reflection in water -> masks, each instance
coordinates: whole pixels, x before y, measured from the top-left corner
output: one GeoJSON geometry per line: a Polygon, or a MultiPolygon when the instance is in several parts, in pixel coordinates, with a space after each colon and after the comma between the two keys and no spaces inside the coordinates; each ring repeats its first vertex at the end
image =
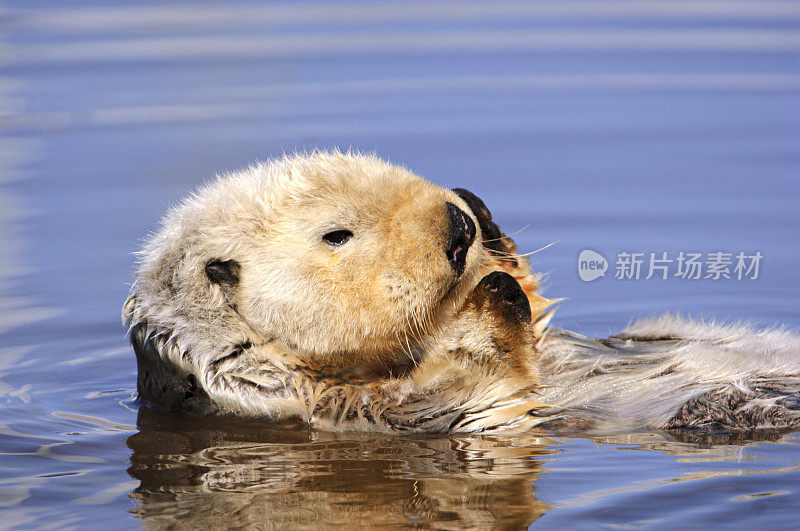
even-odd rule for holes
{"type": "Polygon", "coordinates": [[[433,522],[449,526],[498,525],[516,527],[528,525],[546,511],[546,505],[536,499],[532,482],[542,469],[543,458],[554,453],[550,441],[533,435],[508,437],[407,437],[309,432],[301,426],[256,426],[228,421],[188,418],[142,407],[137,420],[141,431],[127,439],[132,452],[130,474],[142,483],[132,494],[141,503],[134,513],[149,525],[161,527],[177,520],[188,527],[225,527],[256,524],[315,526],[323,524],[355,524],[384,525],[433,522]]]}
{"type": "MultiPolygon", "coordinates": [[[[679,483],[687,493],[722,492],[722,498],[715,501],[722,510],[734,502],[774,497],[773,493],[743,491],[735,498],[729,494],[739,485],[760,489],[760,478],[771,477],[777,485],[791,484],[800,466],[758,457],[759,441],[772,441],[785,446],[795,446],[796,438],[775,431],[702,440],[687,432],[650,431],[558,440],[534,434],[482,437],[395,436],[314,432],[301,425],[253,424],[244,421],[196,418],[143,406],[139,411],[138,432],[126,440],[132,450],[130,474],[139,483],[130,496],[139,502],[131,512],[146,525],[159,528],[179,523],[188,527],[274,526],[319,527],[333,524],[382,526],[420,524],[448,527],[524,527],[543,516],[543,525],[559,527],[594,520],[593,511],[609,507],[616,521],[634,521],[626,508],[631,502],[650,512],[652,523],[680,517],[681,510],[662,502],[679,483]],[[660,466],[642,467],[640,459],[660,466]],[[662,514],[655,508],[661,505],[668,514],[662,514]],[[623,507],[620,515],[613,514],[617,507],[623,507]],[[544,487],[544,499],[536,494],[544,487]]],[[[776,495],[789,491],[775,488],[776,495]]]]}

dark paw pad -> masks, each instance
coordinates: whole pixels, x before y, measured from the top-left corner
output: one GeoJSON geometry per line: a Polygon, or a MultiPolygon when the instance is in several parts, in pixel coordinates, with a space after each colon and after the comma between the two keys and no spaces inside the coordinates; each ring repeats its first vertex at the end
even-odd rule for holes
{"type": "Polygon", "coordinates": [[[495,271],[482,278],[476,289],[483,289],[492,302],[499,305],[502,309],[503,315],[507,318],[523,322],[531,322],[531,311],[529,302],[526,295],[514,277],[505,272],[495,271]]]}

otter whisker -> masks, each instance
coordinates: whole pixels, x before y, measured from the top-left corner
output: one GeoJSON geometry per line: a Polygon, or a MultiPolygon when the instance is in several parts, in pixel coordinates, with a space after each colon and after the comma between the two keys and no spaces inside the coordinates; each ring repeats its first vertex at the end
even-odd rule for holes
{"type": "Polygon", "coordinates": [[[405,315],[405,320],[409,325],[409,329],[403,331],[404,338],[406,346],[406,349],[403,350],[403,352],[412,362],[416,367],[416,360],[413,353],[409,340],[408,336],[408,332],[410,332],[410,324],[408,320],[408,315],[405,315]]]}
{"type": "Polygon", "coordinates": [[[552,242],[537,249],[536,250],[524,253],[505,253],[498,251],[493,251],[493,259],[498,260],[512,260],[516,258],[520,258],[529,256],[535,254],[548,248],[563,240],[565,238],[560,238],[552,242]]]}
{"type": "Polygon", "coordinates": [[[510,239],[512,237],[526,230],[530,226],[530,222],[520,229],[510,234],[503,234],[501,237],[497,238],[486,239],[482,240],[484,243],[489,242],[504,240],[510,239]]]}
{"type": "Polygon", "coordinates": [[[417,330],[419,335],[418,340],[419,342],[425,337],[430,335],[430,330],[431,326],[429,322],[430,317],[427,311],[418,319],[418,328],[417,330]]]}
{"type": "Polygon", "coordinates": [[[409,335],[405,334],[405,338],[407,350],[405,352],[408,357],[412,362],[415,367],[417,366],[417,362],[413,353],[413,351],[409,343],[408,336],[409,335]]]}
{"type": "Polygon", "coordinates": [[[556,244],[566,238],[559,238],[559,239],[552,242],[533,251],[532,251],[525,253],[517,254],[514,256],[521,257],[528,256],[537,253],[546,249],[556,244]]]}
{"type": "Polygon", "coordinates": [[[507,255],[505,256],[494,256],[489,260],[497,262],[508,262],[513,264],[516,260],[515,256],[507,255]]]}

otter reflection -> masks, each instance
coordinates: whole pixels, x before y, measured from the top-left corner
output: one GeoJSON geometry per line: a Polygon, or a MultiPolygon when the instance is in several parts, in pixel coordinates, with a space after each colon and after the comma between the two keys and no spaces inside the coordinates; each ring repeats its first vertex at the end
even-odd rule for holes
{"type": "Polygon", "coordinates": [[[542,467],[543,457],[553,453],[548,440],[532,434],[509,437],[409,437],[311,432],[304,426],[254,424],[225,419],[194,418],[141,407],[138,419],[139,432],[128,438],[128,445],[133,451],[129,473],[141,483],[131,496],[140,501],[134,512],[149,527],[176,525],[196,527],[280,526],[309,527],[335,524],[386,525],[438,523],[447,527],[480,526],[524,527],[541,516],[547,507],[535,497],[533,483],[542,467]]]}

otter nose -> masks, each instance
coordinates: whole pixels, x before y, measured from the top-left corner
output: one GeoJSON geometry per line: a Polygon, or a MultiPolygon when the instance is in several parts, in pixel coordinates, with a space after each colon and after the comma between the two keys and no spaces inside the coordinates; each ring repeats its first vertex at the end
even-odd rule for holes
{"type": "Polygon", "coordinates": [[[447,237],[447,245],[446,254],[449,261],[457,276],[463,274],[465,268],[466,258],[470,245],[474,242],[476,231],[475,224],[469,215],[448,201],[446,205],[450,222],[447,237]]]}

